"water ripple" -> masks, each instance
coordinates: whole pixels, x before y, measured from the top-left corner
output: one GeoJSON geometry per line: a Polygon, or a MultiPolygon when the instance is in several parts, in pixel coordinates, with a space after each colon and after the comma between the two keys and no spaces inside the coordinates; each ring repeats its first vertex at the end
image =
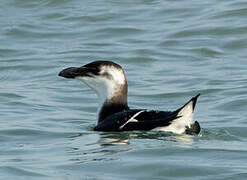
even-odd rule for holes
{"type": "Polygon", "coordinates": [[[244,179],[247,171],[246,156],[247,139],[246,106],[247,102],[246,89],[247,75],[246,62],[246,2],[242,0],[232,1],[186,1],[128,0],[119,2],[98,0],[94,1],[47,0],[37,1],[29,0],[21,1],[2,1],[0,15],[0,116],[0,138],[1,146],[0,153],[1,165],[0,172],[3,179],[115,179],[187,179],[244,179]],[[203,131],[197,136],[177,135],[159,132],[134,132],[112,133],[96,132],[92,130],[96,123],[97,102],[96,95],[87,87],[79,82],[60,78],[56,75],[63,67],[80,66],[94,60],[112,60],[124,67],[129,82],[129,106],[135,108],[143,108],[171,110],[176,109],[197,93],[201,93],[195,112],[195,119],[200,122],[203,131]]]}

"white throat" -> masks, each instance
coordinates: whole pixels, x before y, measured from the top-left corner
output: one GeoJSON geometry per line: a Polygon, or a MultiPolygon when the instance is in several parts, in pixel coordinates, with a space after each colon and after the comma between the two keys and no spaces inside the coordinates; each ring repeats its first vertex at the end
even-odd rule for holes
{"type": "MultiPolygon", "coordinates": [[[[100,71],[97,76],[92,74],[88,76],[79,76],[75,78],[78,79],[85,83],[87,85],[96,92],[99,101],[98,112],[98,116],[100,116],[101,111],[104,107],[102,106],[108,105],[108,106],[112,104],[121,104],[127,107],[127,82],[123,70],[112,66],[102,66],[100,71]]],[[[109,109],[110,112],[113,109],[109,109]]],[[[97,118],[100,119],[100,117],[97,118]]]]}
{"type": "Polygon", "coordinates": [[[113,81],[103,78],[99,77],[95,78],[87,77],[77,77],[77,79],[81,80],[83,82],[89,87],[93,90],[94,90],[97,95],[99,99],[99,100],[104,102],[105,100],[110,99],[115,95],[117,90],[118,90],[118,85],[113,81]]]}
{"type": "Polygon", "coordinates": [[[98,97],[98,103],[99,103],[97,111],[98,117],[101,110],[104,105],[104,103],[115,100],[118,97],[123,95],[122,92],[123,85],[121,84],[116,83],[114,80],[103,78],[105,77],[99,77],[95,78],[89,77],[76,77],[83,82],[92,89],[94,90],[98,97]]]}

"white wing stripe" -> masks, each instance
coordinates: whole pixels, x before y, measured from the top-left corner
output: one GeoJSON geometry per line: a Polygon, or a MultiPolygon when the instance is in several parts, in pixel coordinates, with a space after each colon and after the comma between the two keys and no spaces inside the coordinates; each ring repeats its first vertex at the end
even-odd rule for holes
{"type": "Polygon", "coordinates": [[[140,111],[135,114],[133,115],[135,116],[133,116],[126,122],[121,126],[120,125],[119,130],[122,130],[124,126],[130,122],[138,122],[138,120],[134,119],[136,117],[140,114],[146,110],[141,110],[143,111],[140,111]]]}

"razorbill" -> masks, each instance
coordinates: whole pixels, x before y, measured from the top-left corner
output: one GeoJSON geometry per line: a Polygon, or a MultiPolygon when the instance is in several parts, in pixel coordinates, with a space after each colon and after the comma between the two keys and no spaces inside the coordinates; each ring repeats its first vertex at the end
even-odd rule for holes
{"type": "Polygon", "coordinates": [[[69,78],[81,80],[83,82],[96,92],[99,98],[98,119],[97,124],[94,130],[99,131],[119,131],[142,130],[153,130],[166,131],[180,134],[184,133],[191,134],[198,134],[200,131],[200,126],[197,121],[193,122],[194,109],[198,98],[200,94],[197,95],[190,100],[182,107],[174,111],[162,111],[143,109],[129,109],[127,101],[127,82],[125,74],[121,66],[111,61],[95,61],[80,67],[70,67],[63,70],[58,75],[65,78],[69,78]]]}

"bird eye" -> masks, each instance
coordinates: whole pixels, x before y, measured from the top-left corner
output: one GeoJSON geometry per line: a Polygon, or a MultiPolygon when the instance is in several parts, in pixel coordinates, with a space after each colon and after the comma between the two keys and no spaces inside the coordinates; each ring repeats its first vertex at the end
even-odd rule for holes
{"type": "Polygon", "coordinates": [[[91,73],[95,75],[99,75],[99,69],[97,68],[90,68],[91,73]]]}
{"type": "Polygon", "coordinates": [[[101,75],[108,78],[109,80],[111,78],[111,74],[106,71],[104,71],[104,73],[103,71],[101,75]]]}

